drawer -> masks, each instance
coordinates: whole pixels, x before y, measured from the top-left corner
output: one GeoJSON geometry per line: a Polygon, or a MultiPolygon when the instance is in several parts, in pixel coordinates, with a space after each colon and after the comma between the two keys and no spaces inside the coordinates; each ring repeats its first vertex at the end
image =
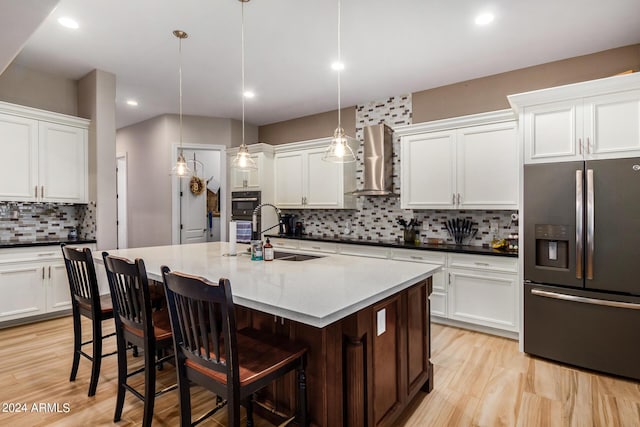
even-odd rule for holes
{"type": "Polygon", "coordinates": [[[392,253],[391,258],[397,260],[415,262],[420,262],[434,264],[438,264],[444,266],[446,262],[446,253],[420,250],[400,249],[392,249],[392,253]]]}
{"type": "Polygon", "coordinates": [[[389,249],[385,247],[377,247],[373,246],[357,245],[342,244],[339,246],[340,254],[345,255],[368,257],[377,258],[389,258],[389,249]]]}
{"type": "Polygon", "coordinates": [[[299,249],[302,250],[318,252],[327,253],[337,253],[337,244],[333,243],[322,242],[312,241],[299,241],[299,249]]]}
{"type": "Polygon", "coordinates": [[[279,249],[298,249],[299,247],[299,241],[295,240],[288,239],[270,238],[270,242],[274,248],[279,249]]]}
{"type": "Polygon", "coordinates": [[[454,254],[449,254],[449,267],[456,268],[465,268],[478,270],[495,271],[502,272],[517,273],[518,269],[518,258],[503,257],[487,255],[480,255],[458,254],[452,253],[454,254]]]}
{"type": "MultiPolygon", "coordinates": [[[[53,260],[62,259],[62,252],[59,245],[48,245],[46,246],[20,247],[12,248],[4,248],[0,249],[0,263],[9,262],[31,261],[48,260],[53,260]]],[[[76,247],[88,247],[93,251],[95,251],[96,243],[86,243],[88,244],[69,245],[76,247]]]]}

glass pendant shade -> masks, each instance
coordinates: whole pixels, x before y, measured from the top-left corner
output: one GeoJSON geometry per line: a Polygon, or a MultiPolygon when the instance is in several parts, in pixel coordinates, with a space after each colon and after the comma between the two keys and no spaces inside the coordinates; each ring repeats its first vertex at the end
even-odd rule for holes
{"type": "Polygon", "coordinates": [[[330,144],[325,151],[322,159],[334,163],[350,163],[356,161],[356,157],[351,147],[352,145],[357,144],[357,141],[353,138],[345,134],[344,129],[340,128],[337,128],[332,139],[330,144]]]}
{"type": "Polygon", "coordinates": [[[178,156],[175,165],[171,170],[171,174],[181,178],[186,177],[191,177],[192,173],[191,169],[188,167],[187,162],[184,157],[182,150],[177,154],[178,156]]]}
{"type": "Polygon", "coordinates": [[[244,171],[257,170],[258,168],[255,162],[251,157],[248,148],[244,143],[239,148],[239,150],[236,156],[231,163],[231,167],[234,169],[244,171]]]}

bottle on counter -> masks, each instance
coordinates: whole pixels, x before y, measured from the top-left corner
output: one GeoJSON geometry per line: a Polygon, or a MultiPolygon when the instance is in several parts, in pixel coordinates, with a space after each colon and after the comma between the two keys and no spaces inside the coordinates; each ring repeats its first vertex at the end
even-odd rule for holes
{"type": "Polygon", "coordinates": [[[264,261],[272,261],[274,258],[274,251],[273,247],[270,242],[269,238],[267,238],[263,248],[263,253],[264,261]]]}
{"type": "Polygon", "coordinates": [[[263,244],[261,240],[252,240],[251,243],[251,260],[260,261],[264,260],[263,259],[263,244]]]}

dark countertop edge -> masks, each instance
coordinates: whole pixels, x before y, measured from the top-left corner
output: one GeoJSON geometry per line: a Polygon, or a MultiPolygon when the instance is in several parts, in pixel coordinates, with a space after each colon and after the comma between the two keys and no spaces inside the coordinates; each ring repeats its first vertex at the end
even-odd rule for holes
{"type": "Polygon", "coordinates": [[[58,245],[58,246],[62,243],[73,245],[74,244],[83,244],[96,243],[96,239],[76,239],[74,240],[63,239],[59,240],[45,240],[26,242],[27,241],[4,242],[0,242],[0,249],[10,248],[27,247],[49,246],[58,245]]]}
{"type": "Polygon", "coordinates": [[[268,234],[264,237],[298,240],[360,245],[371,246],[386,247],[402,249],[422,250],[469,254],[498,256],[516,258],[518,257],[518,251],[508,251],[482,247],[478,246],[443,244],[422,244],[418,245],[401,243],[388,241],[381,241],[358,239],[344,239],[325,237],[303,236],[284,236],[268,234]]]}

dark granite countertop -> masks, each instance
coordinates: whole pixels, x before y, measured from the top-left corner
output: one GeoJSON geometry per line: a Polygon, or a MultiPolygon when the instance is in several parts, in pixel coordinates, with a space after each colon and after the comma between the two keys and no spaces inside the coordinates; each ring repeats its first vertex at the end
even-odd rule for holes
{"type": "Polygon", "coordinates": [[[80,239],[69,240],[71,239],[39,239],[31,241],[4,241],[0,242],[0,248],[32,247],[43,246],[59,245],[62,243],[73,245],[74,244],[83,244],[96,243],[96,239],[84,239],[78,238],[80,239]]]}
{"type": "Polygon", "coordinates": [[[368,240],[342,237],[338,238],[305,235],[301,236],[283,236],[271,234],[264,237],[325,242],[339,243],[386,247],[407,249],[437,251],[457,253],[511,257],[518,258],[518,250],[500,250],[479,246],[446,244],[434,244],[422,243],[417,245],[396,240],[368,240]]]}

